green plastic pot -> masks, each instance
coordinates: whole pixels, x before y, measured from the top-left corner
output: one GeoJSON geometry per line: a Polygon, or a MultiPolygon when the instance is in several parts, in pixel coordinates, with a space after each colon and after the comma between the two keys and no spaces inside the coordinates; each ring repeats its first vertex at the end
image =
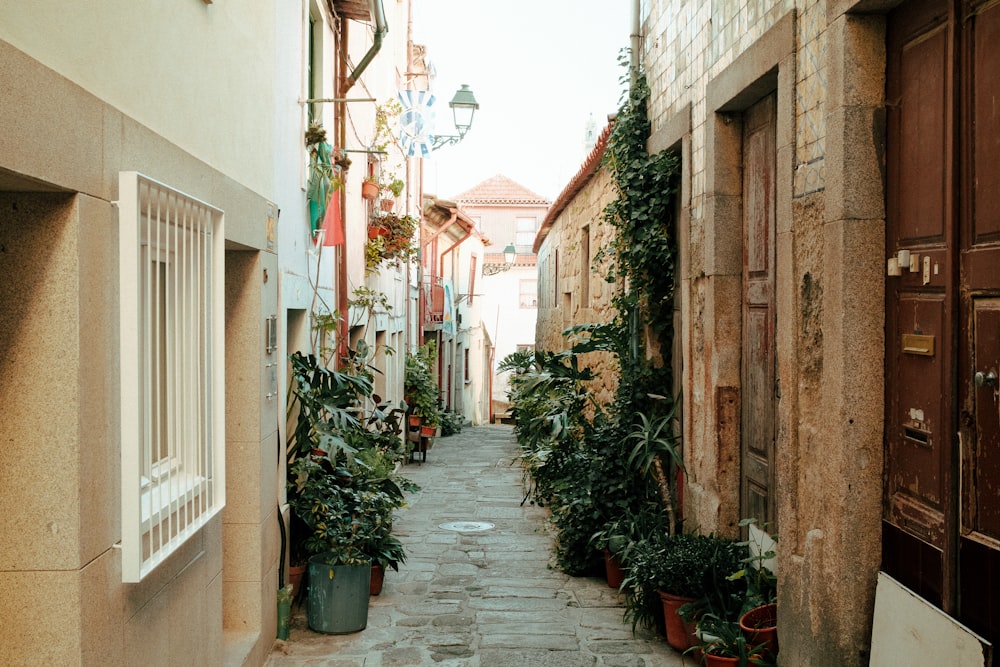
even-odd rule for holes
{"type": "Polygon", "coordinates": [[[310,558],[308,575],[309,585],[307,621],[311,630],[326,634],[346,634],[364,630],[367,624],[371,570],[370,564],[350,565],[328,565],[328,554],[320,554],[310,558]]]}

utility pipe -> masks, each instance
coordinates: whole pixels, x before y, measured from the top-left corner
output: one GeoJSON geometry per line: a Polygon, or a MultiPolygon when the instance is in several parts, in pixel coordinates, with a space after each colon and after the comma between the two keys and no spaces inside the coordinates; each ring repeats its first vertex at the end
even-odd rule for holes
{"type": "MultiPolygon", "coordinates": [[[[441,253],[439,260],[439,275],[443,276],[444,257],[456,249],[460,245],[473,235],[471,227],[467,230],[466,234],[449,247],[445,251],[441,253]]],[[[453,220],[457,218],[458,209],[452,209],[453,214],[452,215],[453,220]]],[[[453,260],[453,269],[457,262],[453,260]]]]}
{"type": "Polygon", "coordinates": [[[382,0],[370,0],[369,3],[371,12],[374,19],[376,28],[373,39],[373,43],[362,59],[357,65],[354,70],[346,80],[345,85],[346,86],[341,95],[343,97],[353,86],[381,48],[384,37],[388,33],[382,0]]]}
{"type": "Polygon", "coordinates": [[[630,59],[631,79],[632,85],[634,86],[638,67],[640,63],[640,51],[642,46],[641,29],[641,0],[633,0],[632,7],[632,28],[630,37],[631,47],[630,59]]]}

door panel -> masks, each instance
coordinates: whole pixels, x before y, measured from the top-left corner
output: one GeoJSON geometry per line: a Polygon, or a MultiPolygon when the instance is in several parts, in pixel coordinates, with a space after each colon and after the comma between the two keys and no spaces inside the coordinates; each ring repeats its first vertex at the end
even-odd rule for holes
{"type": "Polygon", "coordinates": [[[957,96],[962,111],[960,164],[963,170],[960,184],[962,224],[961,247],[960,320],[963,344],[959,354],[958,392],[961,412],[962,472],[961,507],[962,527],[961,554],[958,573],[960,619],[995,643],[1000,641],[1000,529],[1000,419],[996,384],[987,382],[988,374],[1000,374],[1000,98],[1000,49],[1000,2],[962,4],[961,39],[961,87],[957,96]]]}
{"type": "Polygon", "coordinates": [[[1000,395],[996,378],[1000,371],[1000,299],[973,299],[974,332],[973,345],[974,352],[972,389],[975,419],[974,441],[969,442],[968,473],[965,486],[965,527],[968,532],[978,533],[983,541],[994,540],[1000,545],[1000,484],[1000,415],[997,410],[1000,395]],[[976,375],[980,373],[980,382],[976,382],[976,375]]]}
{"type": "Polygon", "coordinates": [[[742,337],[741,473],[741,516],[755,518],[768,525],[768,531],[777,530],[777,517],[775,509],[774,457],[775,437],[775,288],[775,148],[776,96],[772,94],[745,111],[743,131],[743,177],[744,245],[742,337]]]}
{"type": "MultiPolygon", "coordinates": [[[[948,284],[948,239],[953,227],[951,184],[952,179],[950,91],[952,87],[950,24],[933,3],[923,2],[893,13],[889,35],[887,111],[890,160],[887,166],[887,246],[889,257],[903,251],[917,257],[913,272],[907,262],[900,275],[887,277],[886,478],[885,520],[907,534],[947,554],[950,519],[953,447],[950,399],[941,388],[949,384],[950,354],[954,338],[951,320],[952,299],[948,284]],[[923,265],[928,259],[931,263],[926,276],[923,265]]],[[[922,583],[940,591],[943,581],[922,583]]]]}
{"type": "Polygon", "coordinates": [[[919,259],[886,280],[886,450],[883,557],[886,570],[994,643],[1000,641],[1000,449],[1000,394],[991,372],[1000,376],[1000,48],[1000,0],[986,2],[911,0],[889,15],[887,26],[887,256],[894,257],[903,249],[919,259]]]}

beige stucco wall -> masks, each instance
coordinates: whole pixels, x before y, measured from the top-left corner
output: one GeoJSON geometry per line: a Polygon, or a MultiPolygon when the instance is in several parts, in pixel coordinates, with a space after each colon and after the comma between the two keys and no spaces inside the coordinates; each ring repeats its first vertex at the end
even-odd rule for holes
{"type": "MultiPolygon", "coordinates": [[[[651,83],[654,138],[687,120],[683,171],[689,185],[682,197],[681,262],[681,329],[683,353],[685,455],[689,466],[684,511],[702,530],[734,535],[739,517],[741,233],[741,111],[768,92],[777,92],[777,190],[776,343],[779,398],[777,421],[778,562],[782,665],[867,665],[875,580],[879,565],[883,394],[883,223],[880,127],[884,85],[884,17],[846,14],[850,3],[719,1],[701,4],[669,0],[653,1],[644,28],[643,60],[651,83]]],[[[671,143],[663,139],[649,147],[654,151],[671,143]]]]}
{"type": "MultiPolygon", "coordinates": [[[[567,327],[580,324],[609,322],[616,315],[611,303],[616,285],[606,282],[607,261],[594,262],[599,250],[609,248],[614,236],[614,228],[603,220],[602,210],[616,195],[613,181],[605,169],[599,169],[556,217],[539,249],[539,306],[536,327],[536,344],[538,348],[554,352],[567,349],[570,343],[562,333],[567,327]],[[583,298],[589,291],[589,299],[583,298]]],[[[617,384],[617,364],[612,354],[595,352],[582,355],[581,362],[595,372],[598,379],[589,383],[589,389],[600,404],[611,403],[617,384]]]]}
{"type": "Polygon", "coordinates": [[[265,197],[220,172],[10,45],[0,40],[0,72],[6,91],[0,98],[0,397],[0,505],[0,625],[13,629],[0,639],[0,663],[81,665],[261,663],[273,640],[278,551],[276,518],[278,400],[265,398],[272,389],[270,359],[264,352],[264,317],[277,311],[276,255],[265,250],[265,197]],[[226,211],[226,306],[227,508],[139,584],[121,584],[119,470],[117,207],[118,171],[135,169],[226,211]]]}
{"type": "MultiPolygon", "coordinates": [[[[271,0],[249,12],[246,7],[224,3],[183,2],[162,5],[110,0],[86,4],[39,0],[27,12],[21,3],[0,3],[0,38],[37,59],[41,64],[71,80],[98,99],[145,126],[154,127],[167,140],[260,193],[274,189],[274,129],[258,123],[261,105],[271,105],[283,82],[275,75],[276,13],[271,0]]],[[[72,111],[72,104],[57,104],[72,111]]]]}

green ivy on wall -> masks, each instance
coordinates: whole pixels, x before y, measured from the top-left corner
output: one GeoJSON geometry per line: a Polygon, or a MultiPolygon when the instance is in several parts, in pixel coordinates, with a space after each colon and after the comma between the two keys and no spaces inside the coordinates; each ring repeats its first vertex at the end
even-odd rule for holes
{"type": "MultiPolygon", "coordinates": [[[[618,197],[604,208],[603,217],[616,231],[614,240],[604,253],[603,259],[609,262],[606,280],[623,285],[615,298],[616,324],[622,349],[618,350],[622,366],[617,401],[620,407],[630,406],[631,411],[648,409],[648,393],[670,393],[672,386],[670,356],[673,345],[673,310],[677,265],[676,220],[676,197],[679,187],[680,159],[676,153],[666,151],[651,154],[646,150],[651,127],[647,111],[650,91],[644,74],[638,70],[614,122],[604,157],[604,164],[616,186],[618,197]],[[650,332],[658,344],[660,361],[648,359],[643,341],[646,330],[650,332]]],[[[619,59],[627,66],[627,55],[619,59]]]]}

